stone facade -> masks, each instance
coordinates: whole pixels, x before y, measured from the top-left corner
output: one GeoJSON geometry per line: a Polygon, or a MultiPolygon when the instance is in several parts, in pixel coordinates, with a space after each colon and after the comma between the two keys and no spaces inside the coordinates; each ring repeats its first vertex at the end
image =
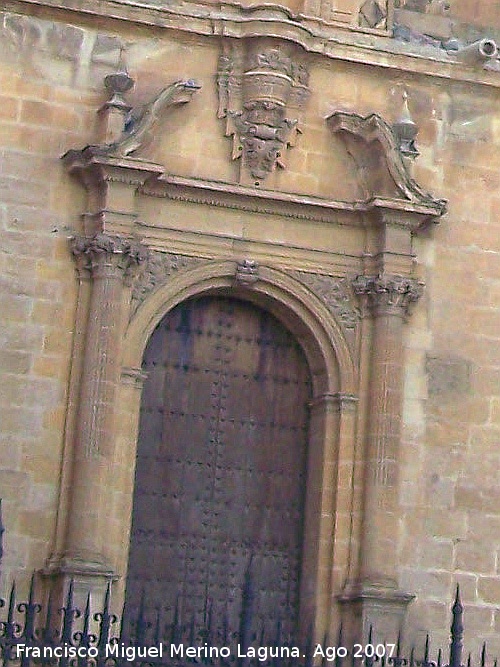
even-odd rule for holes
{"type": "Polygon", "coordinates": [[[2,579],[26,586],[33,569],[65,586],[69,577],[97,592],[112,578],[119,601],[126,573],[143,350],[154,327],[173,306],[194,295],[214,291],[250,300],[274,312],[298,338],[310,364],[313,384],[302,606],[319,635],[336,632],[341,616],[354,628],[374,621],[391,633],[406,613],[406,636],[421,643],[428,629],[441,645],[448,639],[448,607],[456,582],[461,584],[470,646],[485,640],[500,654],[500,520],[499,497],[500,375],[499,148],[500,22],[495,1],[346,1],[276,5],[182,3],[86,1],[9,0],[0,13],[0,181],[2,350],[0,491],[5,527],[2,579]]]}

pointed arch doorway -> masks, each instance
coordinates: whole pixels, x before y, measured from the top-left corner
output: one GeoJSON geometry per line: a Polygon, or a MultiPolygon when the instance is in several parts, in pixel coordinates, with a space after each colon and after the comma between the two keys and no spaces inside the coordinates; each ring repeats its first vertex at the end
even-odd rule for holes
{"type": "Polygon", "coordinates": [[[229,632],[238,629],[245,575],[251,558],[255,614],[259,624],[274,625],[278,619],[287,618],[287,632],[294,632],[298,617],[303,534],[308,432],[308,406],[311,399],[311,378],[303,350],[290,332],[270,313],[249,302],[215,294],[185,301],[165,316],[151,336],[144,355],[143,368],[147,375],[142,396],[126,595],[126,604],[132,615],[143,594],[150,613],[159,609],[163,619],[171,619],[177,604],[185,621],[201,618],[209,605],[214,626],[228,625],[229,632]]]}

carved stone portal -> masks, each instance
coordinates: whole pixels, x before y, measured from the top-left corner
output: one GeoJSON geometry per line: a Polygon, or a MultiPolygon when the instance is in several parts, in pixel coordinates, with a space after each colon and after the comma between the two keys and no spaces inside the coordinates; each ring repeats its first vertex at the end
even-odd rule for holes
{"type": "Polygon", "coordinates": [[[309,96],[308,81],[308,72],[304,65],[291,57],[283,50],[258,40],[250,44],[246,57],[241,57],[235,48],[228,46],[220,57],[217,81],[219,94],[218,118],[226,118],[226,136],[233,136],[232,160],[242,158],[241,182],[258,185],[272,173],[276,167],[285,168],[284,155],[289,146],[293,146],[300,129],[300,114],[309,96]]]}

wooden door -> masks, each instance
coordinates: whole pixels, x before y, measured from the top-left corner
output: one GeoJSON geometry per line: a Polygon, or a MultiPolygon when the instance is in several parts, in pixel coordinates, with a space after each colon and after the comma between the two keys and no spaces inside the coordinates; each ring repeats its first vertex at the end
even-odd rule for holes
{"type": "Polygon", "coordinates": [[[187,301],[170,312],[155,330],[146,349],[143,368],[147,375],[142,400],[126,599],[129,610],[137,606],[144,589],[146,607],[162,610],[163,617],[170,615],[178,602],[184,618],[200,617],[209,604],[215,625],[229,622],[230,630],[237,630],[245,574],[251,557],[255,616],[267,623],[286,616],[288,629],[297,619],[305,490],[308,407],[311,391],[309,371],[302,349],[283,325],[267,312],[245,301],[212,296],[187,301]]]}

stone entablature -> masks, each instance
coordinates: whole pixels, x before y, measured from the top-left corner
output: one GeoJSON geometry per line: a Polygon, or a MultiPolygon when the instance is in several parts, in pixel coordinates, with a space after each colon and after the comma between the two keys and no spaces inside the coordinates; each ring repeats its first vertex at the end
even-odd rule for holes
{"type": "MultiPolygon", "coordinates": [[[[306,51],[330,58],[380,66],[397,70],[419,73],[440,78],[483,84],[500,87],[500,68],[496,60],[492,67],[483,68],[484,62],[463,60],[452,52],[424,41],[393,39],[395,0],[344,0],[336,11],[329,3],[313,0],[306,0],[303,12],[282,4],[254,4],[247,7],[244,3],[172,2],[166,8],[153,1],[137,5],[130,0],[122,0],[118,3],[110,0],[88,0],[84,6],[77,0],[9,0],[8,10],[29,13],[33,7],[70,10],[87,15],[109,17],[157,28],[169,28],[196,34],[239,39],[258,37],[284,38],[302,46],[306,51]]],[[[22,36],[22,32],[16,27],[15,32],[22,36]]],[[[40,46],[45,47],[46,43],[42,38],[40,46]]]]}

